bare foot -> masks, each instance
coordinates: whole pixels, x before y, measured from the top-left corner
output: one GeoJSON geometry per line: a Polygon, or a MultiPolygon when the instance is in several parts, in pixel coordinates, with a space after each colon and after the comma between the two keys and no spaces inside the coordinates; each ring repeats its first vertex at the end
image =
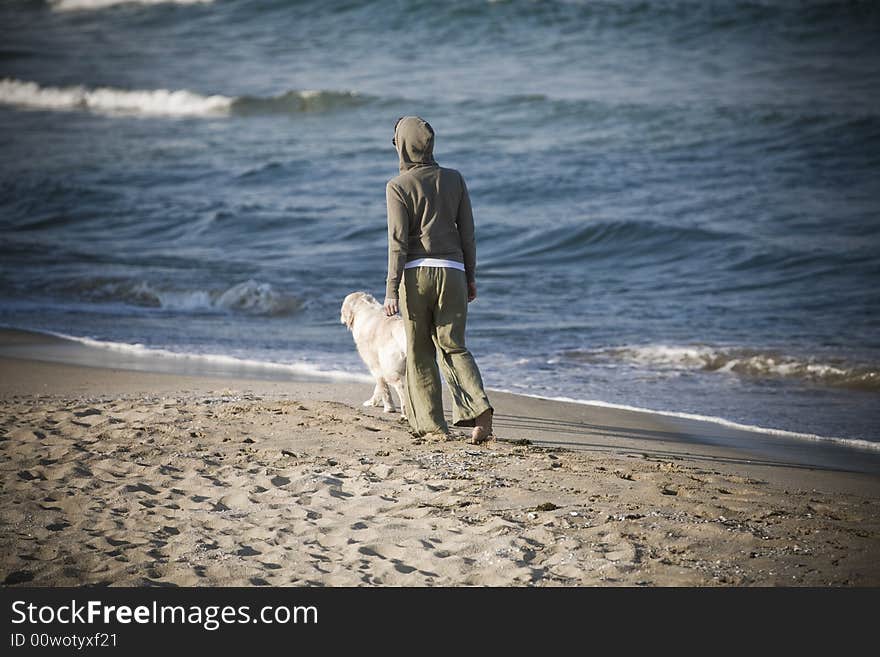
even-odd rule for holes
{"type": "Polygon", "coordinates": [[[488,409],[475,419],[475,425],[472,431],[472,437],[471,442],[474,444],[480,444],[488,441],[494,438],[492,425],[493,409],[488,409]]]}

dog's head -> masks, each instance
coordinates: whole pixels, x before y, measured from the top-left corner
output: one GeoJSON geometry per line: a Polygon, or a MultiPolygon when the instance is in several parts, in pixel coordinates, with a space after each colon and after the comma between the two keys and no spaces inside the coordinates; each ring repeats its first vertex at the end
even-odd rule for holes
{"type": "Polygon", "coordinates": [[[352,293],[346,296],[342,304],[341,311],[340,320],[347,328],[351,329],[353,325],[355,317],[359,309],[366,305],[379,305],[375,298],[371,295],[361,291],[352,293]]]}

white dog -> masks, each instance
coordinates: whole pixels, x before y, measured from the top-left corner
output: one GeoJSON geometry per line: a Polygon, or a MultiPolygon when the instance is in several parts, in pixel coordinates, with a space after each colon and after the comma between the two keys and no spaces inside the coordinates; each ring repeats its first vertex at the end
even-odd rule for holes
{"type": "Polygon", "coordinates": [[[341,322],[347,326],[352,333],[359,354],[376,380],[376,385],[372,398],[364,402],[364,406],[383,406],[384,412],[394,412],[395,408],[389,385],[394,387],[400,400],[402,417],[406,417],[406,406],[404,393],[406,362],[406,341],[404,324],[401,317],[397,315],[390,317],[386,316],[382,305],[371,295],[364,292],[353,292],[344,299],[341,309],[341,322]]]}

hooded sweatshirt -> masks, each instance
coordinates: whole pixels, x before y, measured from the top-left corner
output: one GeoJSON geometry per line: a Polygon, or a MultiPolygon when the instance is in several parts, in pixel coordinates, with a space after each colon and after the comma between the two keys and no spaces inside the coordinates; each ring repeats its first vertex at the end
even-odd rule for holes
{"type": "Polygon", "coordinates": [[[388,227],[388,272],[386,298],[396,299],[405,264],[409,261],[426,257],[450,260],[463,264],[468,282],[474,282],[476,253],[472,211],[468,192],[463,178],[458,171],[438,166],[433,156],[434,132],[430,125],[420,117],[404,117],[399,121],[395,130],[395,141],[399,156],[399,175],[388,182],[386,188],[388,227]]]}

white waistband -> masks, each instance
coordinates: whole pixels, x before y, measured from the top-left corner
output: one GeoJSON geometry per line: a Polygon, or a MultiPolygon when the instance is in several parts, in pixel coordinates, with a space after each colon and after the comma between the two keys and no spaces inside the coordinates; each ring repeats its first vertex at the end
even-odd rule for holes
{"type": "Polygon", "coordinates": [[[407,262],[403,268],[408,269],[418,267],[440,267],[458,269],[456,270],[465,271],[465,266],[461,263],[453,260],[434,258],[420,258],[407,262]]]}

